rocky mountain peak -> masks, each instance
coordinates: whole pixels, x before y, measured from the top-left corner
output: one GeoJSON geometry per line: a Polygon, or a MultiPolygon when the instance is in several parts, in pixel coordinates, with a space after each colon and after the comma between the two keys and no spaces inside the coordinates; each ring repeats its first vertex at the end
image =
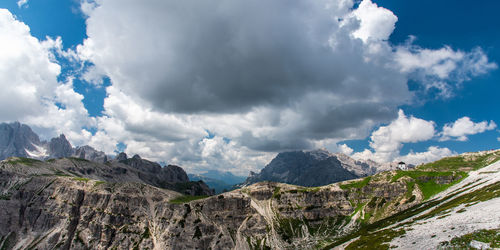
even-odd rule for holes
{"type": "MultiPolygon", "coordinates": [[[[134,162],[147,164],[147,160],[129,159],[123,162],[113,161],[103,164],[67,159],[59,159],[48,162],[32,161],[28,163],[14,159],[0,162],[0,249],[34,248],[39,249],[134,249],[369,249],[469,249],[473,248],[496,249],[498,241],[500,214],[495,212],[500,205],[498,194],[500,187],[500,152],[490,152],[484,155],[464,155],[448,158],[435,164],[423,165],[420,170],[412,173],[396,172],[383,172],[371,177],[313,188],[270,182],[262,182],[240,189],[201,199],[194,197],[188,199],[180,194],[193,194],[207,188],[202,182],[178,183],[157,182],[160,174],[150,173],[126,164],[134,162]],[[457,162],[464,163],[458,172],[456,166],[457,162]],[[426,188],[430,184],[434,189],[426,188]]],[[[303,156],[307,159],[314,159],[310,154],[294,152],[283,156],[303,156]]],[[[320,162],[341,161],[333,155],[320,162]]],[[[169,165],[163,169],[175,170],[177,166],[169,165]]]]}
{"type": "Polygon", "coordinates": [[[42,160],[54,158],[75,157],[85,159],[91,161],[103,163],[108,160],[106,155],[103,151],[98,151],[88,145],[84,146],[73,148],[71,144],[67,139],[65,135],[61,134],[57,137],[53,138],[48,142],[44,141],[40,141],[39,137],[36,133],[32,131],[30,127],[24,124],[17,122],[5,123],[0,124],[0,161],[9,157],[24,157],[42,160]]]}
{"type": "Polygon", "coordinates": [[[126,161],[128,158],[126,153],[122,152],[121,153],[120,152],[116,158],[117,161],[126,161]]]}
{"type": "Polygon", "coordinates": [[[108,158],[104,152],[95,150],[93,147],[86,145],[85,146],[79,147],[76,148],[74,153],[73,155],[78,158],[85,159],[91,161],[103,163],[107,162],[108,158]]]}
{"type": "Polygon", "coordinates": [[[32,131],[30,127],[25,125],[18,122],[12,123],[4,123],[0,124],[0,159],[4,159],[12,156],[25,157],[38,156],[44,154],[43,150],[39,150],[40,140],[37,134],[32,131]]]}
{"type": "Polygon", "coordinates": [[[169,165],[164,168],[168,173],[169,171],[169,175],[172,176],[172,180],[183,182],[185,182],[189,181],[189,179],[186,172],[181,167],[174,165],[169,165]]]}
{"type": "Polygon", "coordinates": [[[258,173],[251,172],[244,185],[248,185],[254,183],[262,181],[271,181],[306,186],[318,186],[345,180],[372,175],[384,169],[381,165],[373,161],[356,160],[342,153],[331,153],[325,149],[317,149],[308,151],[295,151],[279,153],[275,158],[258,173]]]}
{"type": "Polygon", "coordinates": [[[50,155],[51,158],[55,158],[68,157],[68,156],[73,155],[74,150],[72,146],[68,140],[66,138],[64,134],[61,134],[59,137],[53,138],[50,141],[48,145],[48,151],[50,155]]]}
{"type": "Polygon", "coordinates": [[[279,182],[296,185],[307,186],[319,186],[341,181],[357,178],[358,175],[347,169],[343,165],[333,154],[323,149],[308,151],[295,151],[279,153],[269,164],[264,167],[259,174],[250,175],[245,182],[245,185],[263,181],[268,181],[279,182]]]}

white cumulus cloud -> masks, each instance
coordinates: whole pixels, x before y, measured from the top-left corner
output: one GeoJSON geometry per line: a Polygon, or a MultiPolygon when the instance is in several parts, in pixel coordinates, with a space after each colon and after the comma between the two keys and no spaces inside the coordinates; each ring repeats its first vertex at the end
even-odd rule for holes
{"type": "Polygon", "coordinates": [[[440,140],[443,141],[453,139],[460,141],[468,141],[468,135],[472,135],[484,132],[488,130],[494,130],[497,126],[494,121],[484,121],[476,123],[472,121],[469,117],[462,117],[454,122],[444,125],[440,140]]]}
{"type": "Polygon", "coordinates": [[[30,125],[46,139],[64,132],[73,144],[83,143],[90,138],[91,134],[82,127],[91,127],[94,121],[88,117],[88,113],[82,103],[83,96],[74,91],[71,79],[61,83],[56,79],[61,72],[61,66],[55,61],[53,51],[60,50],[61,40],[48,38],[42,42],[31,35],[29,27],[25,24],[19,21],[6,9],[0,9],[0,58],[0,108],[0,122],[20,121],[30,125]]]}
{"type": "MultiPolygon", "coordinates": [[[[335,139],[361,138],[367,135],[372,126],[393,118],[397,105],[407,102],[411,97],[406,84],[406,78],[386,63],[392,59],[383,51],[391,50],[383,43],[377,53],[352,35],[363,17],[362,12],[352,16],[353,1],[254,1],[218,1],[212,4],[195,1],[167,1],[151,0],[146,4],[133,1],[112,1],[83,1],[82,8],[87,16],[87,39],[78,49],[79,57],[96,65],[83,76],[89,81],[98,84],[101,75],[109,76],[112,84],[107,90],[104,108],[105,117],[99,118],[99,131],[93,139],[92,145],[107,142],[107,152],[112,152],[115,144],[121,141],[127,145],[126,152],[135,152],[164,161],[186,162],[185,166],[209,162],[211,166],[227,166],[237,164],[256,170],[266,164],[262,160],[279,151],[312,148],[320,141],[335,139]],[[214,139],[206,139],[207,130],[218,138],[228,138],[229,143],[217,141],[217,145],[227,147],[214,157],[206,153],[214,139]],[[240,156],[225,156],[231,152],[240,156]]],[[[379,15],[388,15],[384,9],[379,15]]]]}
{"type": "Polygon", "coordinates": [[[428,121],[411,116],[407,117],[401,109],[398,113],[398,118],[386,126],[382,126],[375,130],[370,137],[370,146],[374,151],[367,149],[361,152],[354,153],[353,157],[360,159],[371,159],[380,162],[387,162],[392,161],[397,158],[404,143],[413,143],[422,141],[426,141],[434,137],[435,133],[435,123],[432,121],[428,121]]]}
{"type": "Polygon", "coordinates": [[[352,12],[355,17],[360,20],[360,27],[353,33],[354,37],[359,38],[366,42],[371,39],[376,40],[387,40],[392,33],[395,28],[395,23],[397,22],[398,18],[389,10],[378,6],[370,0],[363,0],[359,5],[359,7],[352,12]]]}
{"type": "MultiPolygon", "coordinates": [[[[427,140],[435,135],[434,122],[406,116],[397,107],[414,102],[415,92],[408,89],[408,79],[415,79],[426,89],[438,89],[444,96],[452,94],[456,85],[478,75],[487,73],[496,67],[480,48],[467,52],[446,48],[430,50],[409,43],[395,46],[387,42],[398,19],[392,12],[368,0],[363,0],[356,8],[353,0],[242,1],[222,0],[216,2],[160,0],[81,0],[81,9],[86,18],[88,38],[75,50],[63,51],[61,38],[39,40],[31,35],[28,26],[18,21],[6,10],[0,10],[0,106],[1,121],[17,120],[28,123],[49,137],[64,132],[75,145],[86,143],[112,154],[118,143],[124,143],[128,154],[138,154],[153,160],[178,164],[194,172],[204,169],[224,168],[240,174],[263,167],[276,152],[327,146],[351,155],[354,151],[346,145],[336,146],[338,141],[365,138],[376,125],[390,123],[374,131],[370,138],[370,150],[353,154],[381,161],[392,160],[398,157],[403,144],[427,140]],[[103,77],[109,77],[112,86],[107,87],[103,115],[97,118],[90,118],[82,102],[83,96],[75,92],[71,77],[60,83],[57,79],[62,70],[54,55],[65,58],[77,65],[92,65],[79,74],[82,79],[95,86],[101,86],[103,77]],[[94,135],[87,131],[88,127],[97,129],[94,135]]],[[[414,159],[431,159],[433,155],[448,154],[445,148],[428,148],[429,153],[410,153],[414,159]]],[[[28,0],[19,0],[19,6],[26,6],[28,0]]]]}
{"type": "Polygon", "coordinates": [[[401,156],[395,159],[397,161],[403,161],[407,163],[416,165],[429,162],[431,162],[450,156],[455,155],[458,153],[452,151],[449,149],[436,146],[432,146],[427,149],[427,151],[421,152],[411,152],[407,155],[401,156]]]}
{"type": "Polygon", "coordinates": [[[426,49],[412,44],[413,40],[403,46],[397,46],[395,57],[397,67],[404,73],[408,73],[410,77],[419,82],[423,85],[425,92],[436,89],[441,97],[451,97],[456,87],[475,76],[480,75],[497,68],[497,64],[489,61],[485,53],[479,47],[469,52],[454,50],[448,46],[438,49],[426,49]]]}
{"type": "Polygon", "coordinates": [[[345,144],[341,144],[342,145],[339,145],[338,149],[340,150],[338,151],[347,155],[351,155],[354,151],[354,150],[345,144]]]}

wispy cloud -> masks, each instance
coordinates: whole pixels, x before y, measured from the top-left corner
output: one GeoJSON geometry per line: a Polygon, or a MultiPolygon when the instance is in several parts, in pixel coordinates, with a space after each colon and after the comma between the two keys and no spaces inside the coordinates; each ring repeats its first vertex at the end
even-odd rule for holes
{"type": "Polygon", "coordinates": [[[17,4],[19,8],[24,7],[22,6],[27,7],[28,1],[29,0],[18,0],[17,4]]]}

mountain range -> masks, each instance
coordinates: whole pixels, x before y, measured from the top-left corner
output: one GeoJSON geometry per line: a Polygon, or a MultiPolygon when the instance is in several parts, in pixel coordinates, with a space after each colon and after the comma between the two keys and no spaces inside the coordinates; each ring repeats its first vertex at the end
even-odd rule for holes
{"type": "Polygon", "coordinates": [[[331,153],[324,149],[318,149],[310,151],[296,151],[280,153],[258,173],[251,172],[249,176],[242,185],[248,185],[259,182],[266,181],[270,181],[303,186],[320,186],[328,184],[372,175],[384,171],[397,170],[397,163],[386,163],[382,164],[369,160],[356,160],[342,153],[331,153]]]}
{"type": "MultiPolygon", "coordinates": [[[[173,165],[162,166],[137,155],[129,157],[123,152],[112,159],[96,157],[101,153],[87,146],[73,148],[63,135],[44,143],[25,125],[13,123],[0,126],[0,150],[5,159],[0,162],[0,249],[390,249],[496,249],[500,247],[500,215],[494,212],[500,207],[500,150],[467,153],[411,168],[406,171],[398,170],[395,163],[380,164],[372,161],[357,161],[345,155],[321,150],[285,152],[278,154],[260,173],[249,176],[241,188],[216,195],[203,181],[191,181],[183,169],[173,165]]],[[[237,183],[243,179],[226,172],[208,171],[199,177],[237,183]]]]}
{"type": "Polygon", "coordinates": [[[63,133],[59,137],[53,138],[49,141],[41,141],[39,137],[29,126],[18,122],[12,123],[0,123],[0,160],[6,159],[9,157],[23,157],[44,160],[55,158],[74,157],[80,158],[96,162],[104,163],[109,159],[104,152],[95,150],[95,149],[89,146],[85,146],[73,148],[69,141],[68,141],[63,133]]]}
{"type": "MultiPolygon", "coordinates": [[[[372,175],[382,171],[393,170],[397,168],[397,163],[386,163],[382,164],[369,160],[356,160],[342,153],[331,153],[324,149],[319,149],[310,151],[297,151],[280,153],[258,173],[251,172],[247,179],[229,173],[216,170],[210,170],[202,174],[189,174],[188,178],[196,181],[202,180],[218,193],[238,187],[264,181],[270,181],[305,186],[319,186],[341,181],[372,175]]],[[[0,161],[9,157],[24,157],[41,160],[70,157],[78,158],[100,163],[106,163],[110,158],[106,154],[87,145],[83,146],[73,147],[63,134],[48,141],[41,141],[36,133],[28,126],[18,122],[0,124],[0,161]]],[[[120,154],[115,157],[120,160],[120,154]]]]}
{"type": "Polygon", "coordinates": [[[36,133],[27,125],[15,122],[10,124],[6,123],[0,124],[0,160],[17,161],[38,162],[51,165],[53,171],[65,175],[69,174],[81,178],[88,178],[111,182],[133,182],[142,183],[161,188],[169,189],[190,195],[211,195],[214,191],[201,181],[190,181],[185,171],[180,167],[173,165],[162,166],[157,163],[144,159],[137,155],[130,158],[123,152],[117,155],[114,159],[110,159],[104,152],[96,150],[88,145],[73,147],[63,134],[48,141],[41,141],[36,133]]]}
{"type": "Polygon", "coordinates": [[[193,189],[186,185],[187,176],[177,167],[162,167],[135,156],[130,158],[123,154],[104,164],[77,158],[65,158],[42,161],[26,158],[11,157],[0,162],[0,249],[274,249],[387,249],[391,248],[410,249],[468,249],[479,246],[485,248],[498,248],[500,214],[494,212],[500,205],[500,150],[458,155],[406,171],[384,171],[370,176],[317,187],[306,187],[273,182],[258,182],[233,191],[211,196],[184,196],[193,189]],[[173,171],[175,183],[164,183],[164,174],[173,171]],[[181,192],[171,190],[176,184],[181,192]]]}

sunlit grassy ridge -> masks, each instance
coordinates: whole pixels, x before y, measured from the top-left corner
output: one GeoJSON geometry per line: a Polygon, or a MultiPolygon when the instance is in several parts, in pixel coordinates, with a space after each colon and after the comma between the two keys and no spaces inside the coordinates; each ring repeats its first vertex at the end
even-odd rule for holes
{"type": "Polygon", "coordinates": [[[477,153],[462,154],[457,156],[447,157],[437,161],[419,166],[417,169],[427,171],[466,171],[477,170],[493,163],[500,160],[500,149],[495,151],[489,151],[477,153]]]}
{"type": "Polygon", "coordinates": [[[7,162],[11,164],[21,164],[29,166],[33,166],[36,163],[41,163],[42,161],[34,159],[21,157],[12,157],[8,159],[7,158],[7,162]]]}
{"type": "Polygon", "coordinates": [[[425,200],[429,199],[431,197],[436,194],[445,190],[449,187],[459,182],[467,176],[467,172],[459,171],[454,172],[450,171],[441,172],[427,171],[423,171],[416,170],[412,171],[397,171],[396,175],[392,179],[393,182],[398,180],[401,178],[406,176],[412,178],[406,183],[413,188],[413,184],[417,184],[425,200]],[[444,184],[436,182],[436,177],[448,177],[452,180],[450,183],[444,184]]]}

